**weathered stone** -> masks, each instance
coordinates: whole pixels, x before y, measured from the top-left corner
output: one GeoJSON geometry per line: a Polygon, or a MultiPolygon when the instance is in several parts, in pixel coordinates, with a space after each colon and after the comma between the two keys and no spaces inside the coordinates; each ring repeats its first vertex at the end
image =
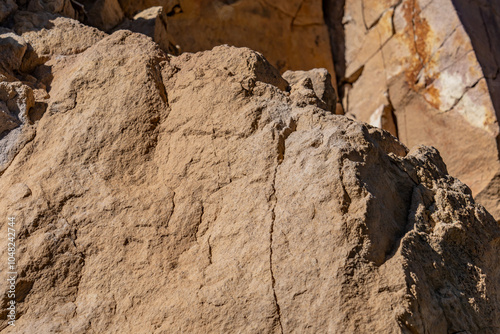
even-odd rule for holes
{"type": "MultiPolygon", "coordinates": [[[[334,73],[328,30],[324,22],[321,1],[317,0],[309,1],[302,1],[298,0],[288,1],[261,2],[252,0],[230,1],[209,1],[194,0],[190,1],[182,1],[177,5],[172,4],[165,8],[171,8],[168,20],[168,30],[180,47],[181,51],[193,52],[210,49],[217,45],[224,44],[248,47],[264,54],[269,61],[282,72],[289,70],[308,70],[312,68],[326,68],[330,73],[334,73]]],[[[169,13],[168,9],[164,10],[169,13]]]]}
{"type": "Polygon", "coordinates": [[[485,14],[498,12],[496,5],[489,3],[442,0],[414,0],[392,1],[347,0],[344,18],[345,23],[345,60],[346,64],[345,81],[350,85],[343,88],[346,113],[358,120],[381,125],[381,113],[393,101],[395,124],[384,127],[397,130],[400,139],[410,147],[421,144],[435,146],[439,149],[452,175],[456,176],[470,186],[475,196],[483,192],[482,201],[494,213],[499,208],[489,206],[500,200],[500,194],[494,198],[486,201],[483,193],[500,169],[498,138],[500,133],[498,113],[495,109],[495,79],[499,64],[492,55],[500,53],[490,48],[487,36],[491,36],[499,25],[495,15],[485,14]],[[490,28],[485,31],[482,15],[488,21],[490,28]],[[475,143],[476,149],[464,141],[475,143]]]}
{"type": "Polygon", "coordinates": [[[158,6],[164,8],[167,13],[176,13],[180,12],[180,0],[119,0],[120,5],[124,12],[127,17],[131,18],[138,14],[139,12],[143,11],[148,8],[158,6]]]}
{"type": "Polygon", "coordinates": [[[83,1],[83,4],[86,11],[86,22],[92,26],[96,27],[104,31],[109,31],[118,25],[122,22],[124,18],[124,14],[118,0],[99,0],[95,1],[83,1]]]}
{"type": "MultiPolygon", "coordinates": [[[[186,333],[255,332],[259,333],[322,332],[357,333],[456,332],[498,327],[500,227],[482,206],[476,205],[467,186],[447,174],[446,167],[435,148],[419,147],[410,152],[387,132],[339,116],[310,104],[297,105],[293,100],[294,88],[309,90],[318,99],[313,80],[307,76],[296,83],[288,94],[288,84],[259,52],[222,45],[206,52],[169,57],[147,36],[120,30],[72,57],[51,57],[46,64],[53,74],[48,109],[36,126],[36,136],[22,149],[0,177],[0,188],[8,191],[0,199],[0,211],[16,217],[19,283],[23,288],[17,306],[16,333],[89,332],[186,333]]],[[[6,291],[5,270],[0,273],[1,293],[6,291]]],[[[7,247],[1,247],[0,255],[5,258],[7,247]]],[[[2,330],[12,332],[4,320],[2,330]]]]}
{"type": "Polygon", "coordinates": [[[336,106],[337,98],[335,90],[332,85],[332,80],[331,76],[326,69],[315,69],[308,71],[288,71],[283,74],[283,78],[290,84],[293,90],[295,89],[299,91],[304,88],[313,90],[314,98],[313,104],[325,110],[335,112],[336,110],[336,106]],[[309,81],[312,87],[309,87],[308,83],[309,81]]]}
{"type": "Polygon", "coordinates": [[[29,11],[38,12],[44,11],[56,14],[60,14],[66,17],[72,18],[76,18],[77,14],[74,9],[72,5],[70,0],[29,0],[28,7],[27,7],[29,11]]]}
{"type": "Polygon", "coordinates": [[[35,105],[35,99],[33,91],[30,87],[19,81],[10,82],[1,78],[0,83],[0,174],[8,167],[14,158],[26,144],[28,142],[34,138],[34,130],[32,126],[33,120],[30,116],[30,111],[35,105]]]}
{"type": "Polygon", "coordinates": [[[28,48],[24,57],[21,69],[26,72],[31,72],[37,66],[45,63],[50,57],[60,55],[66,56],[76,54],[82,52],[107,35],[95,28],[86,26],[75,20],[44,12],[35,13],[23,11],[18,11],[14,16],[15,25],[14,30],[23,37],[28,44],[28,48]]]}
{"type": "Polygon", "coordinates": [[[17,70],[21,67],[22,59],[27,49],[27,45],[24,39],[10,30],[5,28],[0,27],[0,57],[2,61],[0,63],[0,70],[7,72],[17,70]]]}
{"type": "Polygon", "coordinates": [[[362,8],[363,12],[364,24],[368,29],[381,22],[378,22],[384,18],[381,18],[393,9],[390,8],[396,5],[401,1],[397,0],[362,0],[362,4],[363,6],[362,8]]]}
{"type": "Polygon", "coordinates": [[[382,104],[371,116],[368,123],[374,126],[385,130],[391,133],[394,137],[398,137],[397,124],[394,113],[394,109],[389,100],[387,104],[382,104]]]}
{"type": "Polygon", "coordinates": [[[166,11],[161,7],[156,7],[152,7],[140,12],[134,16],[132,20],[126,19],[115,29],[117,30],[124,29],[144,34],[152,38],[164,51],[177,56],[179,52],[178,48],[175,43],[174,38],[168,33],[167,24],[167,18],[166,11]]]}

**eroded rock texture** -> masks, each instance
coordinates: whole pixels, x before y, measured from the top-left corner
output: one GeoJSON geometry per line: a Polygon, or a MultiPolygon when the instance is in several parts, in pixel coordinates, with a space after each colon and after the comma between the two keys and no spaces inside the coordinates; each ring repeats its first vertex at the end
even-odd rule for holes
{"type": "MultiPolygon", "coordinates": [[[[335,90],[340,90],[341,98],[335,108],[337,114],[347,112],[350,116],[388,131],[410,147],[421,144],[433,145],[439,149],[452,174],[470,186],[476,198],[500,220],[500,189],[496,180],[500,174],[500,133],[498,121],[500,107],[498,66],[500,54],[495,37],[500,33],[499,6],[496,1],[434,0],[358,0],[264,1],[140,0],[88,0],[82,2],[85,9],[84,21],[108,32],[123,28],[148,34],[166,51],[172,54],[208,50],[217,45],[224,44],[249,47],[263,53],[270,62],[282,72],[289,70],[306,70],[321,67],[333,74],[332,83],[335,90]]],[[[14,7],[6,5],[6,12],[14,7]]]]}
{"type": "MultiPolygon", "coordinates": [[[[169,56],[144,35],[122,30],[106,36],[69,21],[63,21],[79,31],[81,46],[71,50],[64,39],[57,47],[44,42],[44,29],[39,29],[32,52],[46,60],[35,68],[30,89],[46,91],[46,110],[39,119],[25,123],[36,132],[12,155],[0,178],[0,212],[17,217],[18,241],[18,315],[15,329],[7,325],[3,312],[1,330],[6,333],[374,333],[495,333],[499,331],[500,227],[490,214],[475,202],[468,187],[449,175],[437,150],[421,146],[410,151],[387,132],[324,110],[335,99],[322,71],[287,73],[290,83],[260,54],[249,49],[221,46],[201,53],[169,56]]],[[[13,74],[5,76],[6,87],[25,87],[13,74]]],[[[20,110],[29,100],[6,101],[20,110]]],[[[4,297],[6,272],[0,272],[0,289],[4,297]]],[[[6,258],[6,247],[0,247],[0,257],[6,258]]]]}
{"type": "Polygon", "coordinates": [[[246,0],[234,1],[213,1],[195,0],[195,1],[170,1],[169,31],[182,51],[196,51],[207,50],[217,45],[224,44],[249,47],[264,54],[269,61],[281,71],[290,70],[308,70],[312,68],[325,68],[333,73],[333,64],[327,27],[324,22],[322,7],[320,0],[306,1],[299,0],[261,1],[246,0]]]}
{"type": "Polygon", "coordinates": [[[346,0],[343,18],[345,33],[345,61],[343,90],[345,111],[357,119],[389,130],[410,147],[420,144],[433,145],[439,149],[452,174],[470,186],[474,195],[500,220],[500,189],[497,181],[500,169],[499,154],[499,126],[500,104],[498,100],[499,52],[495,37],[499,32],[499,2],[491,1],[412,0],[396,1],[346,0]]]}

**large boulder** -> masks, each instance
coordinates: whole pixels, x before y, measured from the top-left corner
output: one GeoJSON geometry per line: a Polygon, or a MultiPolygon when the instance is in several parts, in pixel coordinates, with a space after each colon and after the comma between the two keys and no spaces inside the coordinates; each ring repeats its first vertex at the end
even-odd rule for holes
{"type": "MultiPolygon", "coordinates": [[[[295,333],[448,333],[452,332],[493,333],[499,327],[500,227],[482,206],[475,203],[469,188],[449,174],[436,148],[420,147],[410,151],[388,133],[318,108],[318,93],[309,77],[294,86],[310,89],[312,96],[298,104],[289,85],[262,55],[247,48],[220,46],[210,51],[169,57],[148,37],[121,30],[109,35],[81,53],[65,57],[52,56],[45,64],[53,73],[47,111],[37,123],[36,134],[0,176],[0,212],[16,217],[18,260],[18,317],[15,328],[2,323],[2,331],[20,333],[222,333],[226,332],[295,333]]],[[[0,256],[6,258],[7,247],[0,248],[0,256]]],[[[1,271],[0,282],[6,282],[6,271],[1,271]]],[[[7,219],[0,224],[6,230],[7,219]]]]}

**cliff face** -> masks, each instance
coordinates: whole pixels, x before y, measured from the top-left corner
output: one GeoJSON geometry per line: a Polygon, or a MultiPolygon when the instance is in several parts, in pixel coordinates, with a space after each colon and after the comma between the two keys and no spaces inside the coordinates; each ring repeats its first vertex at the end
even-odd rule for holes
{"type": "MultiPolygon", "coordinates": [[[[449,174],[436,148],[419,146],[409,150],[388,132],[333,113],[337,98],[331,78],[325,70],[291,71],[282,74],[257,51],[221,45],[205,52],[167,55],[160,46],[145,35],[122,30],[110,34],[46,11],[16,11],[7,18],[9,29],[2,30],[1,57],[0,100],[2,123],[0,189],[0,213],[16,217],[18,265],[16,328],[6,322],[6,269],[0,272],[2,300],[1,331],[7,333],[324,333],[497,333],[500,327],[500,227],[493,217],[474,201],[470,188],[449,174]]],[[[7,241],[1,241],[0,256],[7,259],[7,241]]],[[[161,22],[163,11],[157,12],[147,24],[161,22]]],[[[7,219],[0,224],[5,232],[7,219]]]]}
{"type": "Polygon", "coordinates": [[[410,147],[420,144],[433,145],[439,149],[452,175],[456,176],[471,187],[474,194],[499,220],[500,216],[499,159],[499,126],[500,104],[498,99],[499,73],[498,61],[500,54],[493,37],[500,32],[500,7],[495,2],[483,1],[420,0],[386,1],[346,0],[344,17],[345,39],[345,72],[341,74],[345,79],[342,89],[344,97],[344,108],[357,119],[389,130],[410,147]]]}

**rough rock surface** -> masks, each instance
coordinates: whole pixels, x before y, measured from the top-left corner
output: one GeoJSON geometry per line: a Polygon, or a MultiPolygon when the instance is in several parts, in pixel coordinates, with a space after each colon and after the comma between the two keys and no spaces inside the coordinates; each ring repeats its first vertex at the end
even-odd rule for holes
{"type": "MultiPolygon", "coordinates": [[[[108,31],[124,28],[151,36],[166,52],[177,54],[181,51],[195,52],[223,44],[249,47],[263,53],[270,62],[281,71],[322,67],[333,73],[332,84],[342,97],[334,109],[339,115],[346,111],[352,117],[389,131],[410,147],[421,144],[433,145],[439,149],[451,172],[471,187],[474,194],[500,221],[500,191],[494,178],[500,173],[500,130],[498,120],[500,113],[500,69],[500,50],[494,41],[500,30],[500,7],[496,1],[474,0],[368,0],[254,1],[250,0],[228,1],[182,0],[90,0],[82,2],[87,12],[85,22],[108,31]],[[163,6],[161,11],[151,6],[163,6]]],[[[51,1],[59,4],[65,1],[51,1]]]]}
{"type": "MultiPolygon", "coordinates": [[[[0,212],[16,216],[18,233],[18,315],[15,330],[6,324],[3,312],[1,330],[6,333],[238,333],[449,333],[453,332],[494,333],[499,331],[500,231],[498,223],[474,200],[468,187],[447,174],[446,167],[435,148],[419,147],[410,152],[386,132],[334,114],[317,106],[324,98],[309,77],[290,86],[261,54],[242,48],[221,46],[202,53],[167,56],[149,37],[121,30],[101,39],[82,52],[65,56],[51,56],[45,64],[51,74],[47,112],[33,125],[37,135],[21,149],[0,177],[0,212]]],[[[4,270],[0,274],[1,294],[7,289],[4,270]]],[[[7,258],[3,240],[0,257],[7,258]]]]}
{"type": "Polygon", "coordinates": [[[98,29],[84,25],[78,21],[47,12],[38,12],[20,11],[14,14],[14,31],[21,36],[28,45],[28,48],[24,56],[21,68],[23,71],[28,73],[34,70],[37,66],[42,65],[53,56],[66,56],[79,53],[83,51],[107,35],[98,29]]]}
{"type": "Polygon", "coordinates": [[[168,16],[168,30],[183,51],[193,52],[210,49],[216,45],[225,44],[248,47],[264,54],[269,61],[282,72],[286,70],[308,70],[312,68],[325,68],[333,74],[333,65],[328,30],[324,22],[321,1],[317,0],[307,1],[298,0],[258,1],[249,0],[231,1],[216,1],[190,0],[188,1],[169,1],[169,5],[164,7],[168,16]]]}
{"type": "Polygon", "coordinates": [[[439,149],[452,174],[470,186],[474,194],[500,221],[500,191],[496,178],[500,171],[499,151],[500,146],[499,127],[500,103],[498,99],[500,51],[494,41],[494,36],[500,33],[500,7],[498,2],[492,1],[426,0],[386,0],[382,1],[362,0],[346,0],[343,19],[345,31],[345,67],[343,91],[345,112],[357,119],[389,130],[410,147],[420,144],[433,145],[439,149]]]}
{"type": "Polygon", "coordinates": [[[173,55],[179,54],[179,48],[176,44],[173,37],[168,31],[167,26],[167,15],[166,10],[159,6],[155,6],[144,10],[138,13],[131,19],[125,19],[120,25],[116,27],[116,30],[124,29],[144,34],[150,37],[166,52],[173,55]]]}
{"type": "Polygon", "coordinates": [[[53,76],[50,66],[44,65],[50,58],[61,58],[80,53],[106,36],[106,34],[94,28],[86,26],[75,20],[44,11],[18,11],[12,14],[12,30],[0,27],[0,56],[2,60],[0,66],[0,174],[8,167],[18,152],[30,141],[34,138],[35,130],[34,123],[42,117],[46,109],[53,76]],[[19,73],[16,78],[15,72],[19,73]]]}
{"type": "Polygon", "coordinates": [[[74,8],[71,0],[17,0],[17,3],[27,6],[27,10],[34,12],[39,12],[43,11],[62,15],[66,17],[73,18],[77,18],[77,13],[74,8]]]}
{"type": "Polygon", "coordinates": [[[309,71],[287,71],[283,74],[283,78],[291,85],[293,91],[292,95],[301,95],[305,97],[309,95],[317,99],[316,105],[325,110],[335,112],[337,99],[336,93],[334,88],[332,85],[332,80],[331,76],[326,69],[314,69],[309,71]],[[312,90],[312,92],[303,91],[303,89],[312,90]]]}
{"type": "Polygon", "coordinates": [[[86,14],[86,23],[87,23],[104,31],[108,31],[115,27],[122,22],[124,18],[124,14],[118,0],[85,0],[81,2],[84,7],[86,14]]]}

